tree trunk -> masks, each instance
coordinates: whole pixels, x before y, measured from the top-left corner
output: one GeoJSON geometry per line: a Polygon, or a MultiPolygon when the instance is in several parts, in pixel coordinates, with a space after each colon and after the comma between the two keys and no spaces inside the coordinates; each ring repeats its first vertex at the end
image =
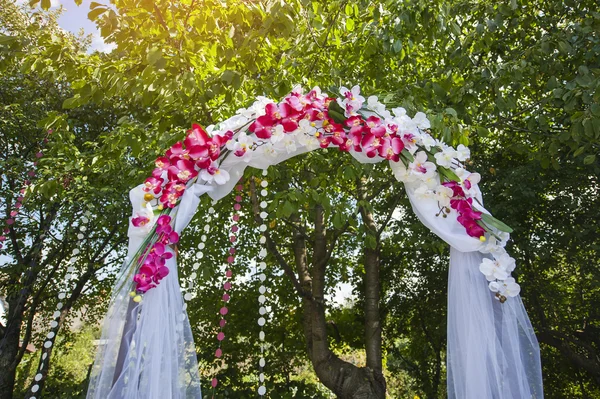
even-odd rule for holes
{"type": "MultiPolygon", "coordinates": [[[[326,232],[324,221],[324,214],[322,206],[318,205],[315,208],[315,241],[312,266],[312,299],[307,298],[303,299],[304,315],[304,325],[309,357],[320,381],[341,399],[384,399],[386,390],[383,375],[378,376],[373,368],[369,366],[362,368],[342,360],[331,351],[328,344],[327,325],[325,315],[324,293],[325,289],[325,272],[328,258],[326,232]]],[[[372,364],[379,364],[379,372],[381,372],[381,348],[374,351],[369,351],[372,364]],[[375,359],[379,352],[379,360],[375,359]]]]}

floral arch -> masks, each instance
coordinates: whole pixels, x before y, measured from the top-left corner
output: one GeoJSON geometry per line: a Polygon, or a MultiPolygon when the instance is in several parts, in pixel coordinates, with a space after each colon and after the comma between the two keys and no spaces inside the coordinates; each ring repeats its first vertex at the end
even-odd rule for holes
{"type": "MultiPolygon", "coordinates": [[[[305,94],[297,87],[279,103],[260,96],[250,108],[239,110],[235,116],[206,130],[194,124],[183,142],[178,142],[157,160],[152,176],[130,193],[133,211],[130,221],[128,255],[115,284],[109,309],[105,320],[100,348],[92,372],[88,398],[201,398],[201,391],[193,340],[178,279],[175,245],[198,208],[200,196],[206,194],[216,201],[231,193],[247,167],[262,169],[265,176],[268,168],[297,155],[321,148],[336,147],[363,163],[388,162],[396,179],[404,184],[412,207],[421,222],[451,246],[448,300],[448,397],[453,398],[543,398],[539,352],[536,339],[519,296],[519,286],[511,276],[516,264],[504,249],[511,229],[485,210],[479,186],[480,175],[465,169],[464,163],[470,156],[469,149],[463,145],[453,148],[431,136],[427,116],[420,112],[411,118],[402,107],[390,111],[374,95],[365,100],[357,85],[351,89],[340,88],[341,98],[330,98],[317,87],[305,94]]],[[[229,264],[235,259],[237,218],[233,215],[229,264]]],[[[217,341],[222,342],[227,309],[224,305],[217,341]]],[[[261,383],[257,395],[266,396],[266,387],[261,383]]],[[[224,285],[224,302],[228,300],[229,282],[224,285]]],[[[235,212],[240,209],[240,196],[236,195],[235,212]]],[[[261,382],[265,358],[260,358],[261,382]]],[[[268,252],[264,247],[258,256],[263,259],[268,252]]],[[[219,347],[214,354],[219,358],[222,353],[219,347]]],[[[268,227],[264,224],[259,228],[263,233],[268,227]]]]}

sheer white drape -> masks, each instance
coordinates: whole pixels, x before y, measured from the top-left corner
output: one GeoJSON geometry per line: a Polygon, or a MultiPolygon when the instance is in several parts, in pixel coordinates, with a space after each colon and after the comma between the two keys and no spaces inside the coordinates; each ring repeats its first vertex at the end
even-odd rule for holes
{"type": "MultiPolygon", "coordinates": [[[[436,217],[440,207],[434,199],[418,198],[415,194],[416,185],[406,184],[406,190],[414,212],[422,223],[451,246],[448,297],[447,332],[447,386],[449,399],[543,399],[543,387],[538,343],[520,296],[507,298],[506,303],[500,303],[489,289],[487,279],[478,269],[486,254],[479,252],[485,244],[467,235],[465,229],[453,218],[436,217]]],[[[482,203],[480,192],[477,199],[482,203]]]]}
{"type": "MultiPolygon", "coordinates": [[[[108,312],[103,323],[103,329],[87,395],[87,399],[169,399],[202,398],[194,343],[179,284],[176,259],[174,255],[166,264],[170,271],[157,287],[147,292],[141,303],[132,302],[130,295],[132,275],[127,271],[125,263],[116,282],[108,312]]],[[[144,232],[130,228],[129,258],[133,257],[144,238],[144,232]]],[[[130,192],[134,213],[140,209],[144,193],[139,186],[130,192]]]]}

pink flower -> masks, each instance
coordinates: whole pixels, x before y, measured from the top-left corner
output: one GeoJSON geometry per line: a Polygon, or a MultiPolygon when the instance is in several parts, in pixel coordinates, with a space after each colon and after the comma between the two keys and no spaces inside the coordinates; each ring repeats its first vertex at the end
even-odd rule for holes
{"type": "Polygon", "coordinates": [[[193,124],[192,129],[188,130],[186,138],[184,141],[187,149],[194,146],[206,146],[210,140],[210,138],[206,132],[201,126],[197,124],[193,124]]]}
{"type": "Polygon", "coordinates": [[[183,146],[181,142],[176,142],[170,149],[166,151],[166,155],[170,161],[174,158],[185,158],[187,154],[187,152],[183,147],[183,146]]]}
{"type": "Polygon", "coordinates": [[[158,177],[150,177],[146,179],[144,184],[143,191],[148,192],[152,191],[155,195],[160,193],[162,189],[162,185],[164,181],[162,178],[158,177]]]}
{"type": "Polygon", "coordinates": [[[461,215],[457,219],[459,223],[465,227],[468,235],[472,237],[480,237],[485,235],[485,231],[482,227],[478,225],[476,221],[466,216],[461,215]]]}
{"type": "MultiPolygon", "coordinates": [[[[156,232],[159,236],[159,240],[161,243],[166,245],[171,244],[176,244],[179,240],[179,235],[173,231],[171,224],[171,217],[167,215],[161,215],[157,220],[157,225],[156,232]]],[[[164,254],[164,248],[163,251],[164,254]]]]}
{"type": "Polygon", "coordinates": [[[155,272],[151,267],[144,265],[140,267],[138,273],[134,277],[134,281],[137,285],[135,290],[142,292],[146,292],[150,289],[156,287],[153,281],[155,272]]]}
{"type": "Polygon", "coordinates": [[[454,181],[450,181],[448,182],[444,182],[443,185],[452,189],[453,191],[453,197],[465,197],[465,194],[463,189],[458,182],[454,181]]]}
{"type": "Polygon", "coordinates": [[[370,132],[365,134],[362,140],[361,144],[363,149],[368,157],[371,158],[375,157],[380,151],[380,146],[381,148],[383,144],[383,140],[381,137],[377,137],[374,133],[370,132]]]}
{"type": "Polygon", "coordinates": [[[400,161],[400,154],[404,148],[404,144],[400,138],[396,136],[384,136],[382,139],[382,144],[379,148],[379,155],[384,158],[388,160],[392,160],[396,162],[400,161]]]}
{"type": "Polygon", "coordinates": [[[185,185],[173,182],[171,182],[164,187],[163,192],[159,200],[164,206],[171,208],[175,207],[179,199],[183,194],[185,190],[185,185]]]}
{"type": "Polygon", "coordinates": [[[369,129],[371,133],[378,137],[382,137],[386,132],[386,128],[385,127],[382,123],[381,119],[375,116],[370,116],[366,121],[366,125],[368,129],[369,129]]]}
{"type": "Polygon", "coordinates": [[[168,169],[169,180],[184,183],[195,177],[198,173],[195,168],[195,164],[193,161],[186,159],[172,159],[173,163],[168,169]]]}
{"type": "Polygon", "coordinates": [[[144,216],[139,216],[131,219],[132,223],[135,227],[142,227],[146,225],[150,220],[150,219],[144,216]]]}

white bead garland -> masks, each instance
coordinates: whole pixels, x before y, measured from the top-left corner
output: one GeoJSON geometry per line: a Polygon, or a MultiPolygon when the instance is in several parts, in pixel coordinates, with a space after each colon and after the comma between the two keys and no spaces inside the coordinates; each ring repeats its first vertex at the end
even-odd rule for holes
{"type": "MultiPolygon", "coordinates": [[[[258,253],[259,260],[257,263],[257,273],[260,283],[258,301],[260,305],[259,312],[260,316],[257,321],[260,328],[259,337],[260,343],[261,356],[259,360],[259,380],[260,384],[258,390],[258,396],[264,396],[266,392],[264,368],[266,364],[266,360],[264,356],[265,348],[265,334],[263,328],[266,323],[267,306],[265,306],[267,289],[264,284],[266,277],[265,273],[266,265],[264,259],[267,255],[267,251],[264,246],[258,253]]],[[[268,216],[266,209],[268,205],[264,198],[268,195],[267,189],[268,184],[267,180],[262,180],[260,185],[263,189],[259,192],[263,199],[260,203],[262,210],[259,215],[262,220],[259,230],[261,233],[260,244],[264,245],[266,242],[266,233],[267,229],[266,220],[268,216]]],[[[264,169],[261,176],[266,177],[268,172],[264,169]]]]}
{"type": "MultiPolygon", "coordinates": [[[[70,282],[74,277],[75,267],[69,266],[64,278],[64,289],[57,296],[59,301],[52,316],[53,319],[50,323],[50,327],[51,331],[46,335],[46,340],[43,344],[44,348],[49,349],[53,346],[56,335],[55,329],[59,326],[58,320],[61,315],[61,310],[64,305],[61,301],[67,297],[67,290],[70,282]]],[[[68,260],[69,264],[75,263],[77,259],[76,256],[80,254],[82,245],[81,241],[85,238],[82,233],[78,233],[77,238],[79,241],[72,253],[73,256],[68,260]]],[[[88,231],[85,225],[89,223],[90,211],[86,211],[80,221],[79,231],[82,232],[88,231]]],[[[44,368],[44,364],[42,363],[39,368],[38,372],[34,378],[35,382],[42,381],[43,375],[41,372],[44,368]]],[[[35,393],[39,391],[40,385],[36,384],[31,387],[31,392],[35,393]]],[[[42,362],[47,358],[47,353],[42,354],[42,362]]],[[[35,396],[32,396],[28,399],[35,399],[35,396]]]]}
{"type": "MultiPolygon", "coordinates": [[[[201,250],[204,250],[206,246],[207,235],[210,233],[211,227],[211,223],[215,210],[212,205],[208,210],[208,214],[205,219],[205,224],[202,230],[205,234],[201,235],[201,241],[198,245],[198,252],[196,253],[196,257],[198,260],[204,258],[204,252],[201,250]]],[[[197,271],[201,265],[197,260],[192,267],[193,272],[190,274],[187,287],[185,289],[185,293],[183,296],[185,302],[187,302],[193,299],[195,295],[195,281],[197,277],[197,271]]],[[[184,304],[184,313],[187,307],[187,303],[184,304]]]]}

